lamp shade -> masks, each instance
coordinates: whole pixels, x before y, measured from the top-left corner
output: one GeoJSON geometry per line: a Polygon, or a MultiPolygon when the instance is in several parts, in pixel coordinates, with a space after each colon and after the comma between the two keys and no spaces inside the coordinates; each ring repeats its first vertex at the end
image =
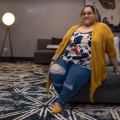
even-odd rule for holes
{"type": "Polygon", "coordinates": [[[14,23],[15,19],[14,15],[13,14],[8,12],[9,13],[5,13],[2,18],[3,23],[8,26],[12,25],[14,23]]]}

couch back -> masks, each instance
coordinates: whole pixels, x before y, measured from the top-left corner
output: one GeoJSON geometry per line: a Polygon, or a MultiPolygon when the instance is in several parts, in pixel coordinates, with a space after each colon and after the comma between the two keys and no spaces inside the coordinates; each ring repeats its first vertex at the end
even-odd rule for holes
{"type": "Polygon", "coordinates": [[[37,43],[38,47],[37,45],[37,50],[46,50],[47,48],[45,47],[49,44],[51,44],[51,39],[38,39],[38,45],[37,43]]]}

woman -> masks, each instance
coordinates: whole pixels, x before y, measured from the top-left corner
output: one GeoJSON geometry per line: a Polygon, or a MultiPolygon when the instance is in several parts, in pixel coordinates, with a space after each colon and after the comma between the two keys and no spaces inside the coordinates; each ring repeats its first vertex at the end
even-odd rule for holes
{"type": "Polygon", "coordinates": [[[66,34],[63,39],[55,53],[55,55],[53,56],[50,69],[47,84],[47,91],[49,92],[50,81],[51,82],[56,90],[59,96],[58,100],[56,101],[52,110],[53,113],[58,113],[62,111],[64,105],[68,102],[69,102],[72,97],[84,86],[88,84],[90,84],[90,99],[92,103],[93,101],[93,96],[95,91],[98,86],[100,86],[101,82],[106,79],[106,66],[105,53],[107,53],[111,62],[113,65],[114,70],[116,73],[120,73],[120,68],[118,65],[114,43],[113,35],[110,29],[106,24],[102,23],[96,22],[97,17],[96,12],[93,6],[89,5],[86,5],[82,10],[80,15],[82,19],[82,24],[73,26],[66,34]]]}

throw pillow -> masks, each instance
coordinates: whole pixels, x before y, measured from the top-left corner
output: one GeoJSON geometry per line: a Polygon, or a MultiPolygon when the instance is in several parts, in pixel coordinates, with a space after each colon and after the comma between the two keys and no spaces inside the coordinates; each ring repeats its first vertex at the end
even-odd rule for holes
{"type": "MultiPolygon", "coordinates": [[[[117,59],[120,64],[120,49],[119,45],[120,41],[118,37],[114,37],[114,44],[116,49],[117,55],[117,59]]],[[[106,64],[109,65],[110,65],[110,62],[108,57],[106,53],[106,64]]]]}
{"type": "Polygon", "coordinates": [[[52,39],[51,43],[54,45],[59,45],[61,43],[62,39],[60,38],[58,38],[52,37],[52,39]]]}

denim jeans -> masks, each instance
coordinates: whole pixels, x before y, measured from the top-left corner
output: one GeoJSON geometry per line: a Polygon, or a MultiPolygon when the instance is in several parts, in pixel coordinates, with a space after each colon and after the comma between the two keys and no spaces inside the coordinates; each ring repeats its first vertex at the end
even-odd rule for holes
{"type": "Polygon", "coordinates": [[[82,87],[90,83],[91,77],[91,70],[85,68],[80,66],[81,65],[70,63],[68,63],[62,60],[63,59],[59,59],[53,64],[56,64],[62,67],[63,69],[64,67],[64,71],[63,73],[55,72],[52,71],[50,67],[50,80],[57,92],[59,96],[58,101],[60,104],[64,104],[70,101],[71,98],[78,92],[79,92],[82,87]]]}

